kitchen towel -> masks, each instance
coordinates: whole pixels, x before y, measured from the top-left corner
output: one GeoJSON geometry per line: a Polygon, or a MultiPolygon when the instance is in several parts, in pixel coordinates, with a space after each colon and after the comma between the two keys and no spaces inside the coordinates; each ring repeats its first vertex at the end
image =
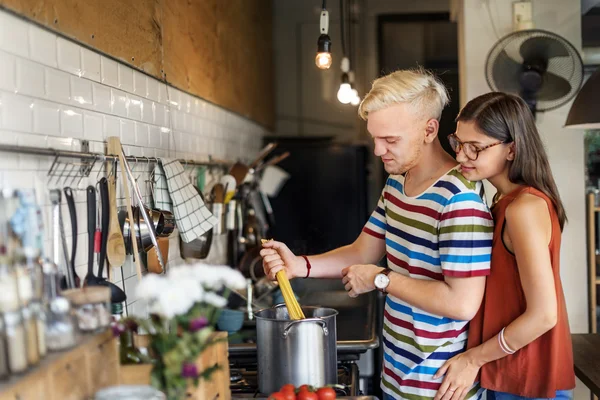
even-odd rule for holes
{"type": "Polygon", "coordinates": [[[191,185],[182,165],[176,160],[162,158],[155,168],[154,177],[154,194],[155,208],[172,211],[181,237],[184,242],[188,243],[198,238],[216,225],[217,220],[203,202],[196,189],[191,185]]]}

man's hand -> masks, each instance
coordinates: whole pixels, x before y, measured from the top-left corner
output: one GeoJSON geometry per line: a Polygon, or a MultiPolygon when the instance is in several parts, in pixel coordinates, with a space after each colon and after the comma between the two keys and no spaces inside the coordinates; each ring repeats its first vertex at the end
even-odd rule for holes
{"type": "Polygon", "coordinates": [[[342,281],[345,285],[345,288],[350,297],[356,297],[361,294],[369,292],[376,289],[374,282],[376,275],[382,272],[385,269],[372,264],[367,264],[365,265],[354,265],[347,267],[342,270],[342,274],[343,278],[342,281]]]}
{"type": "Polygon", "coordinates": [[[272,280],[276,280],[276,273],[284,269],[288,278],[291,279],[306,275],[306,269],[305,262],[301,257],[295,256],[287,246],[283,243],[275,241],[269,241],[262,244],[263,247],[260,252],[263,259],[263,268],[267,276],[272,280]]]}

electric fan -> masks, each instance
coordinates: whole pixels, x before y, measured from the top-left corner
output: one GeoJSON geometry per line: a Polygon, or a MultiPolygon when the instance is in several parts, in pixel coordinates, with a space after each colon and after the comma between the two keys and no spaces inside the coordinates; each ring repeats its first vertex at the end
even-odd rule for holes
{"type": "Polygon", "coordinates": [[[534,115],[539,111],[546,111],[554,109],[566,103],[578,92],[583,80],[583,64],[579,54],[572,44],[562,37],[551,32],[537,29],[529,29],[514,32],[499,40],[493,47],[488,55],[486,63],[486,77],[488,84],[493,91],[501,91],[519,95],[525,100],[534,115]]]}

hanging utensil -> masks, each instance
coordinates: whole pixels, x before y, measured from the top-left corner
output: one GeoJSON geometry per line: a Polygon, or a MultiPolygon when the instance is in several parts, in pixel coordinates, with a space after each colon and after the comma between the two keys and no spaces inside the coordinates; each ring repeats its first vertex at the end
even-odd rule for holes
{"type": "Polygon", "coordinates": [[[98,271],[99,285],[110,287],[111,293],[111,303],[123,303],[127,298],[123,290],[103,277],[104,267],[106,262],[108,235],[110,215],[110,206],[108,182],[106,178],[102,178],[99,182],[101,203],[102,207],[101,222],[101,240],[99,257],[98,262],[98,271]]]}
{"type": "MultiPolygon", "coordinates": [[[[137,201],[141,215],[146,223],[152,244],[156,247],[156,254],[160,264],[164,271],[165,266],[160,248],[158,244],[156,233],[154,227],[144,206],[143,202],[143,198],[136,183],[135,179],[126,159],[122,146],[119,155],[119,160],[122,166],[123,179],[125,179],[125,172],[126,172],[132,185],[133,193],[137,201]]],[[[128,188],[126,192],[129,192],[128,188]]],[[[135,235],[131,236],[135,238],[135,235]]]]}
{"type": "Polygon", "coordinates": [[[257,167],[264,158],[268,155],[277,147],[276,143],[270,142],[272,143],[267,144],[261,151],[255,160],[250,164],[250,168],[253,169],[257,167]]]}
{"type": "Polygon", "coordinates": [[[88,245],[88,264],[87,273],[84,280],[84,286],[92,286],[97,285],[98,279],[94,274],[94,255],[97,249],[99,254],[100,243],[98,233],[96,229],[96,220],[97,216],[96,211],[96,192],[95,187],[90,185],[86,188],[87,200],[87,213],[88,245]]]}
{"type": "MultiPolygon", "coordinates": [[[[53,218],[53,262],[59,269],[59,266],[64,266],[64,268],[60,268],[64,282],[58,283],[65,288],[70,288],[74,286],[74,279],[68,265],[69,261],[68,251],[61,210],[61,190],[55,189],[50,191],[50,198],[53,208],[52,212],[53,218]],[[65,260],[63,265],[60,261],[59,238],[62,242],[62,248],[65,260]]],[[[58,293],[56,287],[52,287],[53,299],[58,293]]],[[[56,282],[51,282],[52,286],[56,286],[56,282]]]]}
{"type": "MultiPolygon", "coordinates": [[[[72,249],[70,258],[69,263],[70,276],[72,276],[72,286],[69,286],[70,289],[78,288],[82,285],[79,277],[76,272],[75,266],[75,262],[77,246],[78,226],[77,221],[77,217],[74,198],[72,190],[69,186],[63,189],[69,211],[70,219],[71,223],[72,237],[72,249]]],[[[66,248],[66,239],[63,244],[66,248]]],[[[66,281],[64,287],[67,287],[66,281]]]]}
{"type": "MultiPolygon", "coordinates": [[[[107,180],[108,186],[108,193],[110,209],[110,224],[107,232],[102,234],[107,235],[107,257],[109,262],[112,267],[119,267],[124,264],[126,257],[126,250],[124,241],[119,222],[116,201],[116,183],[115,179],[117,166],[116,168],[116,162],[113,163],[107,180]]],[[[110,269],[109,271],[109,278],[110,276],[110,269]]]]}
{"type": "MultiPolygon", "coordinates": [[[[135,226],[132,207],[131,204],[131,199],[127,182],[125,162],[119,138],[114,136],[107,139],[107,152],[112,155],[117,155],[121,165],[121,171],[125,198],[130,224],[131,237],[135,239],[135,226]]],[[[136,239],[131,240],[134,254],[134,262],[135,262],[138,279],[141,280],[142,276],[142,272],[141,263],[139,259],[139,255],[137,243],[136,239]]]]}

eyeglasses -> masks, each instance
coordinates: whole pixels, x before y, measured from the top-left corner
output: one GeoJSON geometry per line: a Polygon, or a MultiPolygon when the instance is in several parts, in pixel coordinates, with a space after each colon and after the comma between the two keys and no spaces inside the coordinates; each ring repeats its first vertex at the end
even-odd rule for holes
{"type": "Polygon", "coordinates": [[[488,145],[482,148],[477,147],[475,144],[468,142],[463,142],[458,139],[455,134],[448,135],[448,140],[451,147],[457,155],[462,149],[465,155],[469,160],[473,161],[477,160],[479,153],[489,148],[500,144],[504,144],[506,141],[502,141],[492,144],[488,145]]]}

